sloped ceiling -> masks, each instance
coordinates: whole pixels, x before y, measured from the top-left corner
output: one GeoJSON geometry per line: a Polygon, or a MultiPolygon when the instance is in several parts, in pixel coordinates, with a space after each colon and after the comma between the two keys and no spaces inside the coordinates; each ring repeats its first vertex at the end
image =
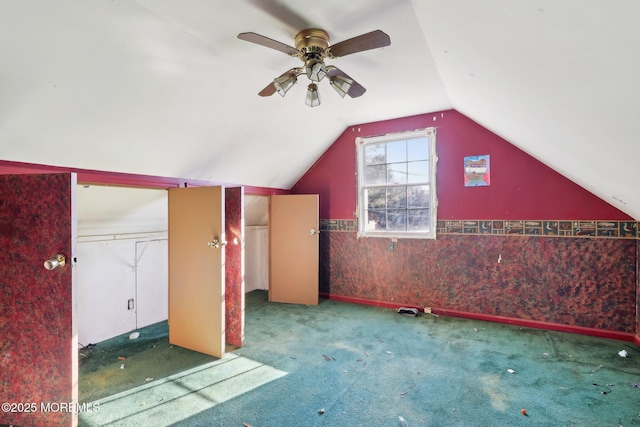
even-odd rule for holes
{"type": "Polygon", "coordinates": [[[455,108],[635,218],[640,219],[640,200],[635,167],[640,157],[640,121],[635,117],[640,111],[640,28],[635,21],[640,14],[640,2],[629,0],[610,2],[591,0],[540,1],[484,0],[325,0],[321,1],[215,0],[0,0],[0,159],[59,166],[217,181],[288,189],[349,125],[455,108]],[[309,26],[326,29],[335,43],[379,28],[391,36],[392,46],[327,61],[358,80],[368,90],[361,98],[341,98],[321,81],[322,106],[310,108],[303,103],[307,84],[303,79],[285,96],[258,97],[257,93],[279,75],[301,62],[283,53],[236,39],[238,33],[252,31],[293,46],[296,32],[309,26]]]}

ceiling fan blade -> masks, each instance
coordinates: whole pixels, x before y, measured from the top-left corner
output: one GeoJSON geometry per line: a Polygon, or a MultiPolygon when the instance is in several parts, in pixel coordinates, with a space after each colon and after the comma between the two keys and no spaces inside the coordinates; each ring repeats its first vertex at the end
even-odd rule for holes
{"type": "Polygon", "coordinates": [[[269,0],[249,0],[252,4],[277,20],[287,25],[292,29],[296,31],[305,28],[309,28],[313,26],[310,22],[290,8],[279,1],[269,0]]]}
{"type": "Polygon", "coordinates": [[[239,39],[250,42],[273,49],[280,51],[291,56],[297,56],[299,53],[299,51],[293,47],[277,41],[258,34],[251,32],[247,32],[245,33],[240,33],[238,36],[239,39]]]}
{"type": "Polygon", "coordinates": [[[333,66],[332,66],[327,70],[327,74],[329,77],[338,76],[344,78],[353,82],[347,93],[350,97],[355,98],[362,96],[366,92],[366,88],[365,88],[348,75],[341,70],[333,66]]]}
{"type": "Polygon", "coordinates": [[[376,30],[371,32],[343,41],[331,46],[329,49],[329,56],[334,57],[340,57],[359,52],[384,47],[389,46],[391,42],[390,38],[387,34],[380,30],[376,30]]]}
{"type": "Polygon", "coordinates": [[[274,82],[272,82],[259,92],[259,96],[266,97],[273,95],[276,91],[276,86],[275,88],[274,82]]]}

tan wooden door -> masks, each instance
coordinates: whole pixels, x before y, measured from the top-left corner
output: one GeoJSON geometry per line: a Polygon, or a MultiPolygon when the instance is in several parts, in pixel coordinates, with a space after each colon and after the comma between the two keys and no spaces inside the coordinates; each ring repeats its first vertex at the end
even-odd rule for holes
{"type": "Polygon", "coordinates": [[[224,189],[220,187],[194,187],[169,189],[169,315],[169,343],[216,357],[223,357],[225,349],[225,281],[224,266],[225,258],[224,189]]]}
{"type": "Polygon", "coordinates": [[[292,303],[310,305],[317,305],[319,298],[318,278],[319,270],[319,228],[318,195],[274,195],[270,197],[269,210],[269,300],[275,302],[292,303]]]}

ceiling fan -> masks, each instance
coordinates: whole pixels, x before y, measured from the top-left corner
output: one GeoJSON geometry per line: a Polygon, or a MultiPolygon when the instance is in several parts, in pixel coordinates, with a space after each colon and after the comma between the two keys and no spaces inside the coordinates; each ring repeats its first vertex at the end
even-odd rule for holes
{"type": "Polygon", "coordinates": [[[320,106],[320,98],[317,83],[327,77],[331,85],[341,97],[348,95],[353,98],[359,97],[365,93],[366,89],[345,73],[333,65],[326,65],[324,61],[326,57],[332,59],[368,50],[389,46],[391,42],[389,36],[381,30],[377,30],[331,45],[328,33],[322,29],[310,28],[298,32],[294,39],[295,48],[286,44],[252,32],[238,34],[239,39],[277,50],[290,56],[299,58],[305,66],[290,69],[275,79],[258,94],[263,97],[270,96],[277,92],[283,97],[297,81],[298,76],[305,73],[311,82],[308,87],[305,104],[311,107],[320,106]]]}

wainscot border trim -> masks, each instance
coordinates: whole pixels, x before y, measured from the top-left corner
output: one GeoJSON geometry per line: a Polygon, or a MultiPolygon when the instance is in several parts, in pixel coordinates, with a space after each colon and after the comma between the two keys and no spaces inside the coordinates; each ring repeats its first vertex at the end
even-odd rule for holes
{"type": "MultiPolygon", "coordinates": [[[[639,238],[638,228],[640,223],[635,221],[613,221],[595,220],[591,221],[551,220],[438,220],[436,234],[441,235],[495,235],[565,237],[588,238],[610,238],[635,239],[639,238]]],[[[320,219],[320,231],[341,232],[357,232],[357,219],[320,219]]]]}

